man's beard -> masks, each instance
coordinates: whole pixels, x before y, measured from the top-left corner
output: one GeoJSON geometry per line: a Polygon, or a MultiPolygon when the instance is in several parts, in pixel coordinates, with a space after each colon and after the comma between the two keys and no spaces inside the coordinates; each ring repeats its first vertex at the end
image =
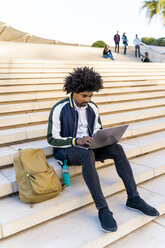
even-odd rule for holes
{"type": "Polygon", "coordinates": [[[83,102],[79,105],[81,106],[85,106],[89,103],[87,102],[83,102]]]}

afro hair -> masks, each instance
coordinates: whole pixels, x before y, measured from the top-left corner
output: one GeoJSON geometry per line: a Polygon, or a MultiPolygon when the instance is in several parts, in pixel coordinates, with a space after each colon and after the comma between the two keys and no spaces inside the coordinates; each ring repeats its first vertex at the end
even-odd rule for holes
{"type": "Polygon", "coordinates": [[[69,93],[74,93],[74,92],[78,93],[86,91],[95,92],[95,91],[97,92],[101,89],[103,89],[103,81],[99,73],[96,72],[92,69],[94,68],[85,67],[81,67],[79,68],[75,68],[72,73],[70,73],[68,74],[70,75],[65,78],[64,91],[66,91],[67,95],[69,93]]]}

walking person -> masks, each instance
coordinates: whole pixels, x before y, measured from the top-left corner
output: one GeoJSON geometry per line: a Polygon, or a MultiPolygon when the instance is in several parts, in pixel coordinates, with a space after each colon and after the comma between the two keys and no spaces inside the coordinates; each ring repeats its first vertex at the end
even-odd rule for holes
{"type": "Polygon", "coordinates": [[[118,30],[117,32],[114,36],[115,46],[115,51],[116,53],[116,49],[118,54],[119,53],[119,49],[120,37],[118,30]]]}
{"type": "Polygon", "coordinates": [[[124,54],[126,55],[127,48],[128,44],[128,40],[125,32],[124,32],[122,37],[124,48],[124,54]]]}
{"type": "Polygon", "coordinates": [[[65,78],[64,89],[68,95],[70,92],[70,96],[56,103],[53,107],[50,113],[49,118],[47,137],[48,142],[53,148],[53,153],[55,158],[63,162],[67,160],[68,165],[82,165],[82,175],[87,186],[92,196],[97,209],[98,209],[98,217],[101,224],[101,228],[106,232],[113,232],[117,230],[117,223],[113,217],[113,213],[110,211],[106,200],[102,191],[98,174],[95,165],[95,161],[102,161],[106,159],[114,159],[116,169],[124,184],[127,192],[127,197],[126,206],[130,208],[138,210],[147,215],[152,216],[159,216],[159,212],[154,208],[147,204],[139,195],[130,164],[121,145],[116,143],[115,144],[95,149],[83,149],[92,143],[93,136],[102,126],[97,105],[91,101],[94,92],[97,92],[103,88],[103,82],[100,74],[94,71],[93,68],[81,67],[82,68],[77,68],[65,78]]]}
{"type": "Polygon", "coordinates": [[[135,46],[135,57],[137,57],[137,54],[139,58],[140,56],[140,44],[141,42],[140,37],[139,39],[137,33],[136,36],[134,37],[136,37],[133,42],[133,43],[135,46]]]}

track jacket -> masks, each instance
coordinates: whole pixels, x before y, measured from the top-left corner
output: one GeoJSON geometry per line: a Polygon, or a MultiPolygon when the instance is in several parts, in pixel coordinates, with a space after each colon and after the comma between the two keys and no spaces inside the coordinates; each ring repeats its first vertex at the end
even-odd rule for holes
{"type": "MultiPolygon", "coordinates": [[[[76,138],[78,123],[78,112],[75,110],[72,97],[72,94],[68,97],[60,101],[54,105],[50,113],[49,118],[47,136],[47,140],[50,145],[53,146],[53,153],[55,158],[62,161],[63,162],[67,157],[67,148],[78,145],[77,144],[77,138],[76,138]]],[[[98,130],[102,128],[102,126],[99,114],[97,105],[91,101],[90,101],[87,106],[87,116],[88,128],[89,136],[93,136],[98,130]]]]}

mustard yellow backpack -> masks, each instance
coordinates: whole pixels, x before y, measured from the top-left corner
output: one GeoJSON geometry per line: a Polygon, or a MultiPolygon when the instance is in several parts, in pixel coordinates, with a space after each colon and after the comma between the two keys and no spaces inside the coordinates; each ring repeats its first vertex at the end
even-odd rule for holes
{"type": "Polygon", "coordinates": [[[41,149],[29,148],[31,149],[20,150],[15,154],[14,159],[14,167],[16,174],[16,179],[18,186],[19,193],[19,197],[23,202],[31,204],[32,203],[42,202],[43,201],[55,197],[58,193],[62,191],[62,186],[60,181],[53,167],[49,165],[44,154],[43,150],[41,149]]]}

